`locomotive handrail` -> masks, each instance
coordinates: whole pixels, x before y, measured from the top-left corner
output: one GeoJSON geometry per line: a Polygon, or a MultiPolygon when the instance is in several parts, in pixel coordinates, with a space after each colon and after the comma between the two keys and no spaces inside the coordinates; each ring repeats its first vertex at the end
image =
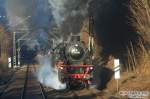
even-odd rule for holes
{"type": "Polygon", "coordinates": [[[93,67],[95,65],[84,65],[78,64],[80,65],[58,65],[61,67],[67,67],[65,66],[70,67],[74,67],[78,68],[85,67],[93,67]]]}

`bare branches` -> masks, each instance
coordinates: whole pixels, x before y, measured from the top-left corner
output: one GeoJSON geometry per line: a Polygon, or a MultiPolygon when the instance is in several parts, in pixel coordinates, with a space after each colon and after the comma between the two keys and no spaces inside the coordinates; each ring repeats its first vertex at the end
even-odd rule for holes
{"type": "Polygon", "coordinates": [[[136,29],[139,34],[145,39],[143,40],[148,40],[146,41],[150,42],[150,11],[149,0],[131,0],[130,3],[130,4],[129,8],[133,17],[130,19],[132,23],[132,24],[136,29]]]}
{"type": "Polygon", "coordinates": [[[129,8],[131,16],[130,18],[131,26],[135,29],[139,36],[137,40],[136,38],[136,41],[132,42],[133,41],[129,41],[126,47],[127,51],[127,68],[130,72],[130,70],[140,74],[142,73],[142,74],[146,73],[146,71],[150,69],[148,69],[149,65],[150,53],[148,50],[150,48],[146,46],[150,45],[150,1],[148,0],[130,0],[129,3],[129,8]]]}
{"type": "Polygon", "coordinates": [[[9,55],[8,50],[8,49],[10,46],[10,42],[8,38],[8,36],[3,27],[1,25],[0,27],[0,65],[6,64],[7,63],[8,53],[9,55]]]}

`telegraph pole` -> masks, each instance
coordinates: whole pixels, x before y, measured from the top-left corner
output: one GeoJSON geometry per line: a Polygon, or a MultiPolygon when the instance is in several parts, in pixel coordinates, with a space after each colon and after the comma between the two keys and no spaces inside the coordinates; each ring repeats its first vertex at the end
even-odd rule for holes
{"type": "MultiPolygon", "coordinates": [[[[16,65],[20,65],[20,44],[18,45],[19,47],[17,51],[16,47],[16,32],[13,32],[13,67],[16,68],[18,66],[16,65]],[[18,56],[19,60],[18,58],[18,64],[17,63],[17,54],[16,53],[18,52],[19,55],[18,56]]],[[[32,17],[30,16],[26,16],[28,17],[25,17],[22,21],[17,23],[18,24],[14,24],[16,25],[11,28],[14,28],[26,21],[30,18],[32,17]]],[[[23,38],[27,35],[25,35],[21,38],[23,38]]]]}
{"type": "Polygon", "coordinates": [[[20,38],[17,43],[18,43],[17,53],[18,51],[17,55],[18,53],[18,61],[17,65],[20,66],[20,38]]]}
{"type": "Polygon", "coordinates": [[[16,32],[13,32],[13,67],[16,68],[16,32]]]}

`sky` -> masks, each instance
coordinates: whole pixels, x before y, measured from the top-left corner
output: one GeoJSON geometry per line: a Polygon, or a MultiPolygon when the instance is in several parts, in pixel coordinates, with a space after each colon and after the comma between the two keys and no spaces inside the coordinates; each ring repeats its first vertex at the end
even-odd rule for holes
{"type": "Polygon", "coordinates": [[[6,18],[5,3],[4,0],[0,0],[0,24],[5,24],[6,18]]]}

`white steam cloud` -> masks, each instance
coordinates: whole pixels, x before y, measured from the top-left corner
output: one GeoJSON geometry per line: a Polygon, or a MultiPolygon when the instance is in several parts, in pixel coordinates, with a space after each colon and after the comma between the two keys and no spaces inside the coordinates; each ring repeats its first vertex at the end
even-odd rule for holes
{"type": "Polygon", "coordinates": [[[37,57],[40,65],[40,68],[38,69],[37,76],[39,82],[46,86],[53,88],[57,90],[65,89],[66,88],[66,84],[61,83],[58,78],[58,70],[53,67],[52,68],[52,64],[51,57],[47,56],[48,55],[43,56],[39,54],[37,57]]]}
{"type": "Polygon", "coordinates": [[[52,13],[54,17],[56,24],[58,24],[58,26],[61,22],[65,20],[65,14],[66,8],[64,7],[67,0],[49,0],[50,6],[51,4],[50,8],[52,9],[52,13]]]}
{"type": "Polygon", "coordinates": [[[65,31],[65,33],[70,32],[68,33],[72,32],[75,33],[79,32],[81,27],[79,27],[83,24],[82,23],[84,20],[88,15],[88,5],[90,0],[48,0],[50,5],[50,7],[52,10],[52,14],[55,21],[58,27],[63,28],[62,30],[63,31],[65,31]],[[63,30],[64,29],[63,25],[64,26],[68,27],[68,30],[63,30]]]}

